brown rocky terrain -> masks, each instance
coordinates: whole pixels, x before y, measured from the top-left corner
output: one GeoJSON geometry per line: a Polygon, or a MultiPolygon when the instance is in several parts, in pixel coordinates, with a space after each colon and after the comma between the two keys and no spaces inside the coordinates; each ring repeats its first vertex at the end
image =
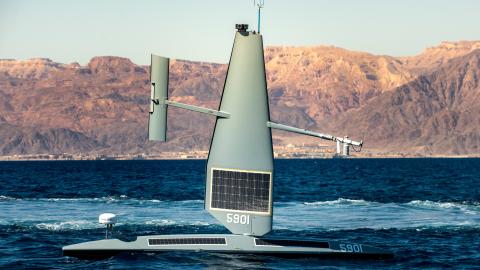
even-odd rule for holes
{"type": "MultiPolygon", "coordinates": [[[[351,51],[334,47],[267,47],[265,54],[272,120],[324,132],[338,132],[364,138],[366,147],[410,153],[433,154],[477,154],[479,145],[478,88],[478,49],[480,42],[450,42],[428,49],[418,56],[398,58],[351,51]]],[[[174,108],[169,109],[169,143],[147,142],[147,126],[149,95],[149,67],[133,64],[129,59],[118,57],[95,57],[86,65],[57,63],[47,59],[15,60],[0,60],[0,155],[52,153],[78,153],[111,154],[143,153],[152,154],[165,150],[207,149],[214,118],[174,108]]],[[[172,99],[217,109],[227,65],[219,64],[172,60],[170,70],[170,95],[172,99]]],[[[297,137],[274,132],[277,143],[302,142],[297,137]]]]}
{"type": "Polygon", "coordinates": [[[420,54],[416,56],[400,58],[404,61],[407,69],[416,74],[431,71],[437,68],[441,65],[447,62],[451,59],[467,54],[477,49],[480,49],[480,41],[468,41],[448,42],[446,41],[437,46],[427,48],[420,54]]]}
{"type": "Polygon", "coordinates": [[[305,127],[314,126],[318,121],[361,106],[377,95],[406,83],[414,78],[403,66],[401,61],[389,56],[378,56],[361,52],[356,52],[334,47],[275,47],[266,49],[266,62],[267,76],[271,99],[274,107],[279,108],[282,113],[293,110],[304,114],[304,119],[282,119],[282,116],[273,114],[272,118],[279,118],[288,122],[300,124],[305,127]]]}
{"type": "Polygon", "coordinates": [[[379,95],[363,107],[358,109],[352,110],[342,115],[338,121],[328,123],[334,130],[346,132],[354,129],[359,134],[364,134],[365,144],[369,146],[399,151],[408,149],[411,153],[430,155],[437,153],[451,155],[470,154],[475,155],[480,153],[480,48],[465,55],[453,59],[444,63],[433,71],[420,76],[412,81],[387,93],[379,95]]]}

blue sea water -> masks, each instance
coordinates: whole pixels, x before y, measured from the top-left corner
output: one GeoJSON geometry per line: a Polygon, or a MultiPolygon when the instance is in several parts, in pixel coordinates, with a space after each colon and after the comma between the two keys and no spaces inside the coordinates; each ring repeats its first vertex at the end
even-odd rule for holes
{"type": "Polygon", "coordinates": [[[0,268],[53,269],[89,269],[96,268],[123,269],[128,268],[143,269],[264,268],[271,269],[396,269],[429,268],[480,269],[480,159],[330,159],[325,160],[277,160],[274,187],[274,236],[353,241],[388,249],[395,253],[395,259],[382,261],[332,260],[310,258],[292,259],[263,256],[193,253],[127,254],[101,261],[89,261],[61,256],[61,246],[104,238],[104,230],[97,222],[99,213],[112,212],[120,216],[115,229],[116,238],[131,239],[138,235],[196,233],[229,233],[203,210],[205,161],[68,161],[0,162],[0,268]]]}

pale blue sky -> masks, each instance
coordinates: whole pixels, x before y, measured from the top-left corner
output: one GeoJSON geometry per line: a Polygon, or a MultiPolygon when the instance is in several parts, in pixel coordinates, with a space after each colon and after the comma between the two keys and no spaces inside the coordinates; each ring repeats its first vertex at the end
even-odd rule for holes
{"type": "MultiPolygon", "coordinates": [[[[148,64],[150,52],[174,58],[226,63],[230,54],[235,23],[247,23],[256,30],[256,10],[253,5],[253,0],[174,0],[170,1],[84,0],[0,0],[0,58],[26,59],[36,57],[45,57],[61,62],[69,63],[75,61],[86,64],[92,56],[113,55],[127,57],[139,64],[148,64]]],[[[265,45],[333,45],[349,49],[396,56],[415,55],[426,47],[435,45],[445,40],[480,40],[480,0],[399,0],[395,1],[381,0],[339,0],[335,1],[319,0],[266,0],[263,11],[262,30],[265,45]]]]}

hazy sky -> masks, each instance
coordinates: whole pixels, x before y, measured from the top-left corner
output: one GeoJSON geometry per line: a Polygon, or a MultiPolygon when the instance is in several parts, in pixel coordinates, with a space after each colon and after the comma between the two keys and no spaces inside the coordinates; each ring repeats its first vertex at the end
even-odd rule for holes
{"type": "MultiPolygon", "coordinates": [[[[235,23],[247,23],[256,30],[256,10],[253,5],[253,0],[178,0],[174,1],[78,0],[0,0],[0,58],[26,59],[36,57],[44,57],[67,63],[76,61],[85,64],[95,55],[113,55],[127,57],[139,64],[148,64],[150,52],[174,58],[224,63],[228,61],[233,40],[235,23]]],[[[262,30],[265,45],[333,45],[349,49],[398,56],[417,54],[426,47],[435,45],[445,40],[480,40],[480,0],[399,0],[395,1],[381,0],[298,0],[294,1],[266,0],[262,15],[262,30]]]]}

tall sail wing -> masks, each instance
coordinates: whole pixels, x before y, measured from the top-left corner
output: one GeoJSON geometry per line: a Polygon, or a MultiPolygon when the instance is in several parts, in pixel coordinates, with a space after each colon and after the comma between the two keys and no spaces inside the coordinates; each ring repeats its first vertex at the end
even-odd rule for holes
{"type": "Polygon", "coordinates": [[[152,54],[151,57],[151,67],[150,71],[151,81],[151,96],[149,118],[149,139],[152,140],[166,141],[167,123],[167,106],[165,103],[168,97],[168,87],[169,65],[169,58],[159,56],[152,54]]]}
{"type": "Polygon", "coordinates": [[[236,34],[219,111],[228,111],[232,116],[227,119],[217,118],[207,164],[205,208],[228,229],[235,234],[263,235],[271,231],[272,223],[273,152],[272,147],[271,131],[266,124],[269,120],[269,113],[264,60],[262,35],[245,31],[240,31],[236,34]]]}

